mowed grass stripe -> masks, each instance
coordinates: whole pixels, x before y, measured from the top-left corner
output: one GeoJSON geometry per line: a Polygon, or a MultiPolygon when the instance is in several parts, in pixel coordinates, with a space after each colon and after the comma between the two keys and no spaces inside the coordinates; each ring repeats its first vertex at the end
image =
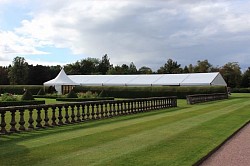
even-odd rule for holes
{"type": "Polygon", "coordinates": [[[80,163],[89,165],[92,164],[102,163],[107,160],[111,160],[123,155],[142,149],[148,146],[151,146],[155,144],[182,132],[197,126],[205,122],[213,119],[220,116],[227,114],[245,107],[245,106],[250,104],[247,102],[243,102],[240,107],[236,104],[230,107],[226,107],[222,109],[203,114],[190,118],[172,123],[168,125],[159,126],[149,130],[144,130],[140,132],[135,134],[129,135],[120,139],[108,142],[98,146],[94,146],[90,148],[83,149],[55,157],[48,160],[42,162],[41,164],[56,164],[61,161],[65,164],[80,163]]]}
{"type": "Polygon", "coordinates": [[[119,163],[127,163],[123,165],[177,165],[191,165],[204,156],[210,151],[224,140],[231,134],[239,128],[245,123],[249,120],[249,105],[235,111],[231,114],[226,114],[224,115],[205,122],[197,126],[185,131],[152,145],[146,147],[140,150],[127,154],[121,156],[112,160],[100,163],[100,165],[116,165],[119,163]],[[214,128],[220,129],[219,132],[214,128]]]}

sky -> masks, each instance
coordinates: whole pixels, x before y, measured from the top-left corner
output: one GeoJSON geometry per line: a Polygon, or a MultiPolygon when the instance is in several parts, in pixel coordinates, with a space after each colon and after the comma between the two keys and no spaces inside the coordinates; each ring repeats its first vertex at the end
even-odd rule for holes
{"type": "Polygon", "coordinates": [[[159,69],[169,59],[176,61],[183,67],[190,64],[196,64],[198,60],[207,60],[214,66],[222,66],[229,62],[238,62],[243,70],[250,66],[250,0],[167,0],[52,0],[0,0],[0,66],[6,66],[12,63],[14,57],[18,56],[23,57],[29,64],[52,65],[66,65],[88,57],[101,59],[103,55],[107,54],[112,64],[116,65],[129,64],[132,62],[138,67],[147,66],[155,70],[159,69]]]}

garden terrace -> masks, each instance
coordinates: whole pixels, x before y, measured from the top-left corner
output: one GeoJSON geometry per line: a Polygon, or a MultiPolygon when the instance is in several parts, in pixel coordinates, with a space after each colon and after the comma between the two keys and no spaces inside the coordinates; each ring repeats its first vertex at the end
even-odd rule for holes
{"type": "Polygon", "coordinates": [[[187,103],[189,104],[193,104],[205,102],[217,100],[228,99],[228,94],[226,93],[216,93],[212,94],[203,94],[191,95],[187,95],[187,103]]]}
{"type": "Polygon", "coordinates": [[[20,131],[30,130],[44,128],[53,126],[57,126],[82,122],[90,120],[96,120],[114,117],[115,116],[127,115],[132,114],[154,110],[172,107],[177,107],[177,97],[155,97],[153,98],[147,98],[124,100],[116,100],[98,101],[80,102],[59,104],[41,105],[24,106],[10,107],[4,107],[0,108],[1,119],[0,124],[1,129],[0,132],[2,134],[14,133],[20,131]]]}

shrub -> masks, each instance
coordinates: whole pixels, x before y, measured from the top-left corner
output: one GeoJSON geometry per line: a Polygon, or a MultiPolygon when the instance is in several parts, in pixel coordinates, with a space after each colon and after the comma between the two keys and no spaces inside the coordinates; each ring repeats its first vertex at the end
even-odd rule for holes
{"type": "Polygon", "coordinates": [[[32,101],[8,101],[0,102],[0,107],[16,106],[30,105],[34,105],[45,104],[45,101],[40,100],[38,101],[34,100],[32,101]]]}
{"type": "Polygon", "coordinates": [[[77,94],[72,90],[67,94],[67,96],[65,97],[70,98],[78,98],[77,94]]]}
{"type": "Polygon", "coordinates": [[[159,86],[143,87],[117,86],[113,87],[109,86],[99,86],[101,87],[93,86],[78,86],[74,88],[75,92],[81,92],[90,91],[95,92],[101,94],[98,96],[105,97],[126,98],[136,98],[157,97],[172,96],[176,96],[179,98],[186,98],[186,95],[199,94],[223,93],[225,93],[226,92],[226,88],[222,86],[191,86],[186,86],[188,87],[180,86],[159,86]]]}
{"type": "MultiPolygon", "coordinates": [[[[19,95],[21,95],[25,92],[22,90],[26,89],[29,89],[30,90],[32,94],[37,94],[40,89],[43,88],[43,85],[0,85],[0,92],[1,94],[8,93],[19,95]]],[[[47,91],[48,87],[46,87],[45,91],[47,91]]]]}
{"type": "Polygon", "coordinates": [[[34,98],[31,92],[27,89],[23,95],[21,99],[22,100],[34,100],[34,98]]]}
{"type": "Polygon", "coordinates": [[[78,93],[78,97],[81,98],[97,98],[98,96],[98,95],[95,91],[94,93],[90,91],[88,91],[84,93],[78,93]]]}
{"type": "Polygon", "coordinates": [[[13,95],[9,93],[5,93],[1,95],[2,102],[3,101],[17,101],[18,100],[17,96],[13,95]]]}

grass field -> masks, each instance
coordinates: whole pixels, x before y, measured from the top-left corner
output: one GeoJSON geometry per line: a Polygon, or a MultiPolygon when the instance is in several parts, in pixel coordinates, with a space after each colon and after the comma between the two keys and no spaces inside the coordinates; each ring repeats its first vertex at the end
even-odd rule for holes
{"type": "Polygon", "coordinates": [[[250,94],[233,94],[229,100],[225,100],[194,105],[187,105],[185,100],[178,100],[178,108],[174,108],[115,118],[72,125],[52,128],[45,130],[41,130],[17,134],[0,136],[0,165],[127,165],[191,165],[205,155],[224,140],[231,134],[245,123],[250,120],[250,94]]]}

